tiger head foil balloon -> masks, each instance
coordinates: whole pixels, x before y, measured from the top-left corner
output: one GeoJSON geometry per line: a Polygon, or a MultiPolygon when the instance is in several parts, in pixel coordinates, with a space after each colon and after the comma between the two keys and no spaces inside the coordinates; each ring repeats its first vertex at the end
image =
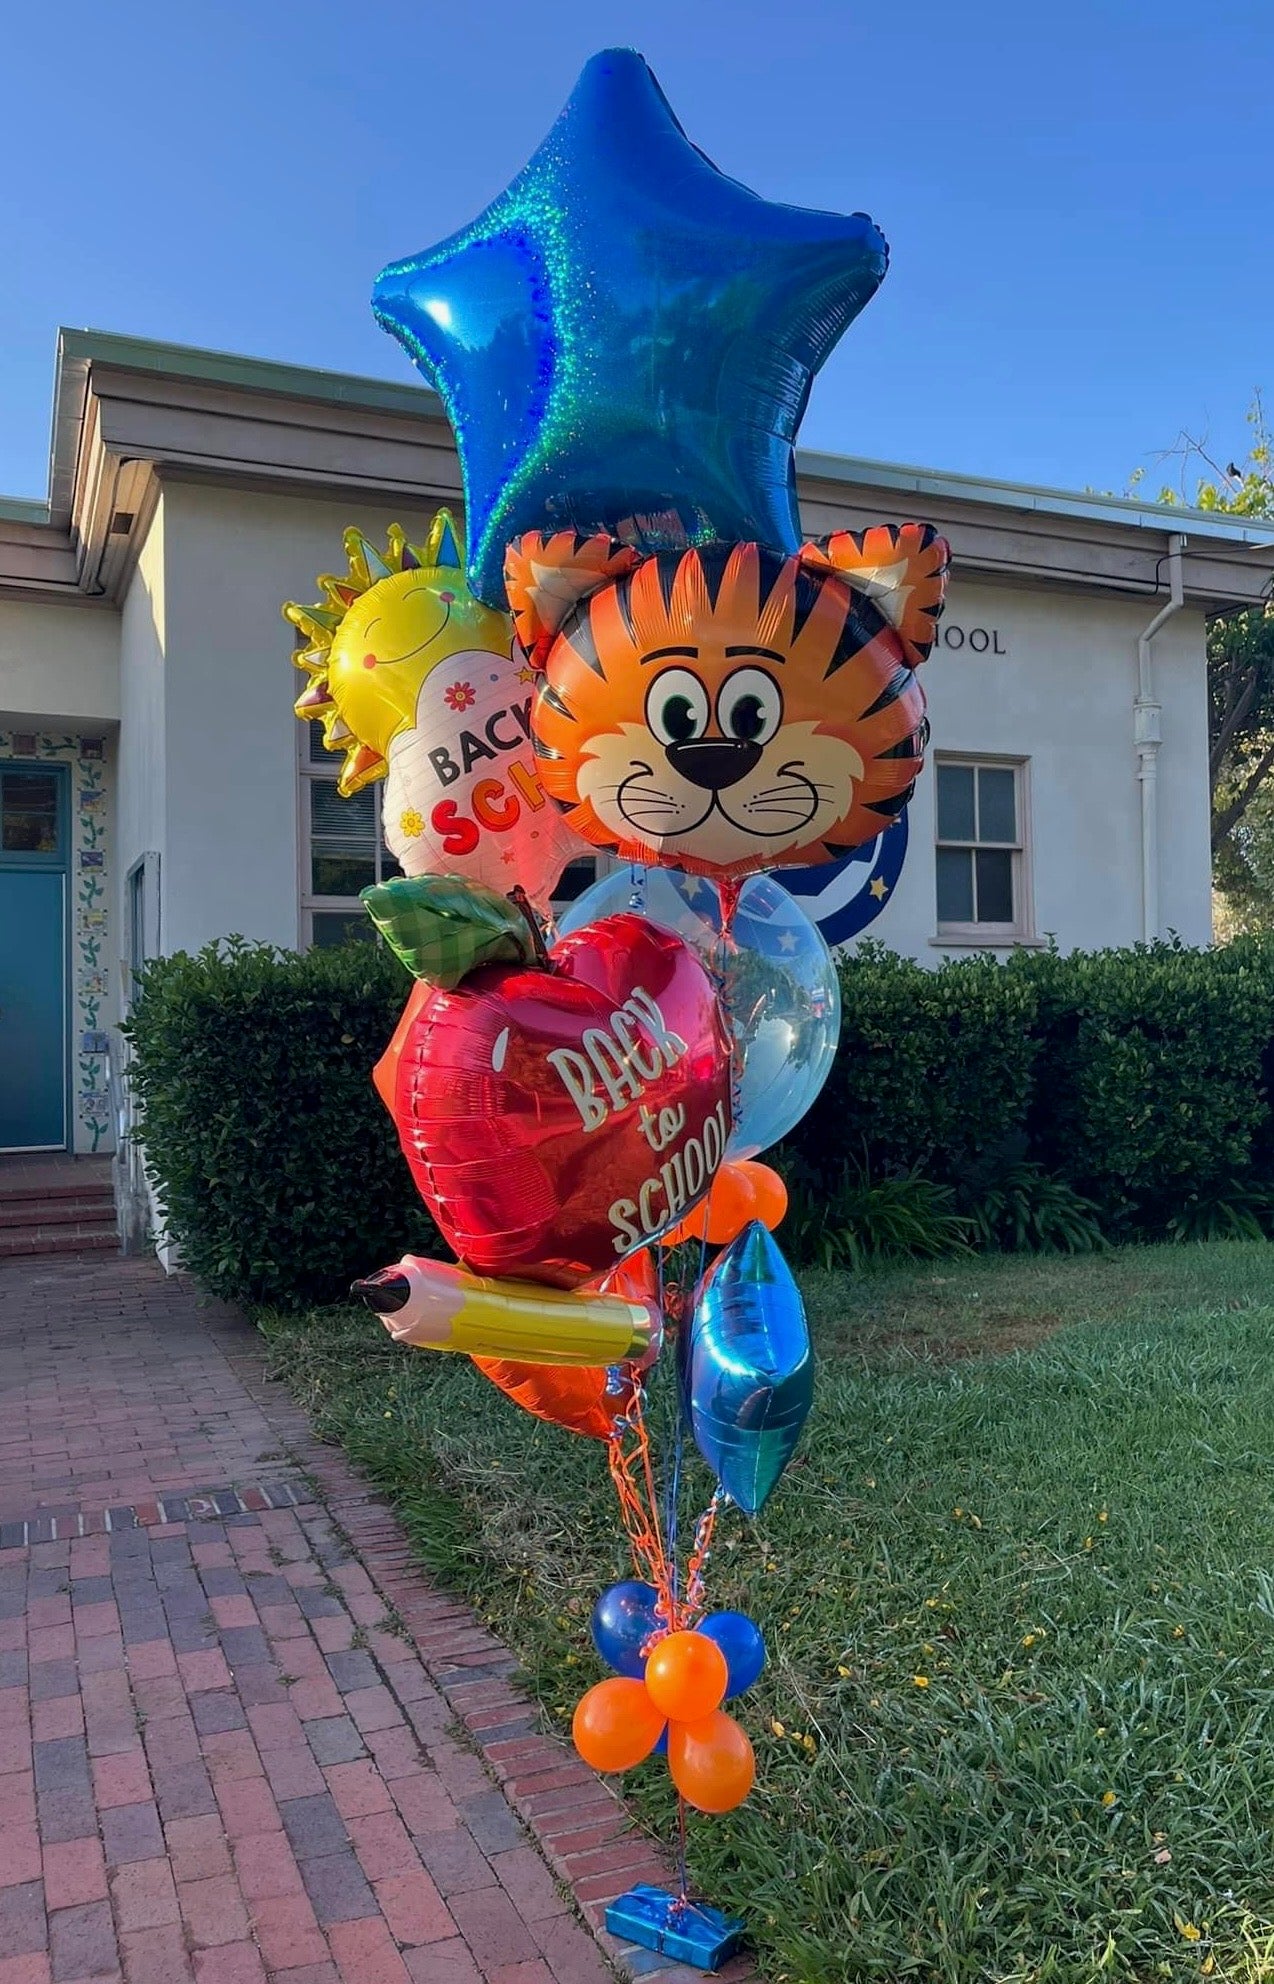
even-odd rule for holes
{"type": "Polygon", "coordinates": [[[950,557],[946,542],[925,525],[836,534],[786,557],[749,542],[640,556],[603,537],[530,533],[509,549],[505,580],[519,638],[542,672],[531,717],[541,780],[580,837],[619,856],[728,880],[773,867],[826,863],[876,836],[906,805],[923,762],[928,730],[917,669],[932,647],[950,557]]]}

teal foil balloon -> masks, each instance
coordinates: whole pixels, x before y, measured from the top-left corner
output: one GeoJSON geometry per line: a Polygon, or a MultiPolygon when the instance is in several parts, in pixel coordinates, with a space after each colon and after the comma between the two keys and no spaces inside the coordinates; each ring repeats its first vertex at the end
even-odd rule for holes
{"type": "Polygon", "coordinates": [[[741,539],[787,553],[800,547],[792,447],[814,376],[886,274],[888,247],[872,220],[769,203],[717,169],[686,136],[644,60],[632,49],[609,49],[589,60],[563,112],[526,167],[474,222],[439,244],[386,267],[373,286],[373,311],[439,393],[455,432],[464,480],[470,585],[486,604],[502,607],[504,548],[528,530],[608,531],[644,552],[741,539]]]}
{"type": "Polygon", "coordinates": [[[752,1222],[721,1254],[701,1283],[684,1343],[682,1373],[688,1416],[697,1446],[726,1492],[746,1513],[755,1514],[764,1506],[794,1453],[812,1401],[813,1361],[803,1302],[795,1282],[773,1238],[760,1222],[752,1222]]]}
{"type": "Polygon", "coordinates": [[[820,932],[784,887],[768,874],[744,882],[730,931],[723,940],[720,898],[714,882],[666,868],[625,867],[601,878],[573,902],[558,920],[561,936],[604,918],[631,909],[691,942],[720,981],[736,1055],[735,1128],[726,1153],[731,1158],[748,1158],[776,1144],[802,1119],[824,1086],[834,1060],[841,1019],[840,991],[835,962],[820,932]]]}

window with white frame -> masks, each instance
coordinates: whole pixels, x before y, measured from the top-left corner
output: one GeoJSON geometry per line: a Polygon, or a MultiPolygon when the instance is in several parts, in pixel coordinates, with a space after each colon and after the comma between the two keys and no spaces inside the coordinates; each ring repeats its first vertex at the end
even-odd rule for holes
{"type": "Polygon", "coordinates": [[[940,757],[935,762],[937,813],[936,883],[938,937],[990,942],[1027,940],[1032,936],[1026,834],[1026,762],[1022,760],[940,757]]]}
{"type": "MultiPolygon", "coordinates": [[[[338,793],[336,782],[344,758],[325,749],[321,724],[311,721],[301,742],[301,941],[303,948],[372,940],[377,933],[359,898],[361,889],[403,872],[382,839],[381,824],[382,787],[378,781],[345,799],[338,793]]],[[[559,909],[589,887],[599,871],[599,860],[590,854],[568,864],[555,891],[555,904],[559,909]]]]}
{"type": "Polygon", "coordinates": [[[359,899],[360,890],[402,872],[383,842],[380,823],[380,783],[369,785],[347,799],[338,794],[336,783],[344,758],[325,749],[321,723],[311,722],[302,740],[301,775],[301,872],[302,945],[326,946],[374,938],[376,932],[359,899]]]}

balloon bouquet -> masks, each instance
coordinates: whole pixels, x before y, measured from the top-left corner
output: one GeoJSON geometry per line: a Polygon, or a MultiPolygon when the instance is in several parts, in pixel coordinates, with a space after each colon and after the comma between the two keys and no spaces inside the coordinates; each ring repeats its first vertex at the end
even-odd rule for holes
{"type": "Polygon", "coordinates": [[[404,873],[363,893],[371,918],[416,981],[374,1080],[455,1265],[411,1257],[355,1285],[399,1342],[470,1355],[487,1378],[529,1413],[604,1442],[636,1573],[597,1598],[592,1635],[615,1675],[587,1691],[573,1719],[578,1752],[599,1771],[621,1771],[664,1752],[683,1814],[680,1890],[633,1889],[607,1911],[613,1931],[711,1970],[735,1947],[743,1926],[686,1896],[684,1811],[725,1812],[746,1798],[755,1770],[749,1737],[722,1705],[747,1691],[765,1664],[761,1633],[744,1614],[708,1610],[705,1581],[714,1527],[725,1509],[759,1512],[791,1459],[812,1401],[812,1356],[801,1296],[772,1235],[787,1205],[782,1179],[756,1158],[802,1118],[828,1075],[840,1023],[837,975],[822,937],[768,869],[836,861],[899,818],[921,767],[928,732],[917,668],[930,651],[945,589],[948,547],[929,527],[909,523],[804,540],[796,511],[793,443],[815,371],[884,278],[887,246],[871,221],[770,205],[718,172],[685,136],[641,57],[611,50],[591,60],[551,134],[522,173],[471,227],[378,277],[373,308],[438,390],[454,427],[465,486],[469,562],[445,510],[418,546],[393,528],[385,553],[347,532],[348,574],[321,579],[317,606],[287,605],[310,684],[296,706],[345,757],[340,791],[385,777],[384,834],[404,873]],[[655,1451],[645,1410],[647,1374],[674,1333],[678,1422],[667,1452],[655,1451]],[[718,1484],[682,1550],[676,1513],[687,1430],[718,1484]],[[549,902],[566,862],[595,849],[619,862],[552,924],[549,902]]]}

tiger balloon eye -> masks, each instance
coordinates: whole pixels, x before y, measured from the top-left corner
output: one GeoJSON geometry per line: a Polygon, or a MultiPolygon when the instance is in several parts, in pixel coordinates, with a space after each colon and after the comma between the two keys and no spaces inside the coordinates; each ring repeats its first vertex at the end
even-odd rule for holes
{"type": "Polygon", "coordinates": [[[515,623],[544,671],[531,717],[540,778],[580,837],[628,859],[726,879],[792,864],[818,865],[874,837],[905,807],[924,759],[926,702],[915,671],[933,631],[913,602],[918,641],[888,616],[904,592],[915,596],[925,565],[934,621],[941,599],[947,547],[931,533],[901,553],[884,581],[843,532],[827,546],[784,557],[749,542],[638,558],[602,555],[598,541],[562,533],[513,546],[505,571],[515,623]],[[898,588],[900,567],[912,583],[898,588]]]}

